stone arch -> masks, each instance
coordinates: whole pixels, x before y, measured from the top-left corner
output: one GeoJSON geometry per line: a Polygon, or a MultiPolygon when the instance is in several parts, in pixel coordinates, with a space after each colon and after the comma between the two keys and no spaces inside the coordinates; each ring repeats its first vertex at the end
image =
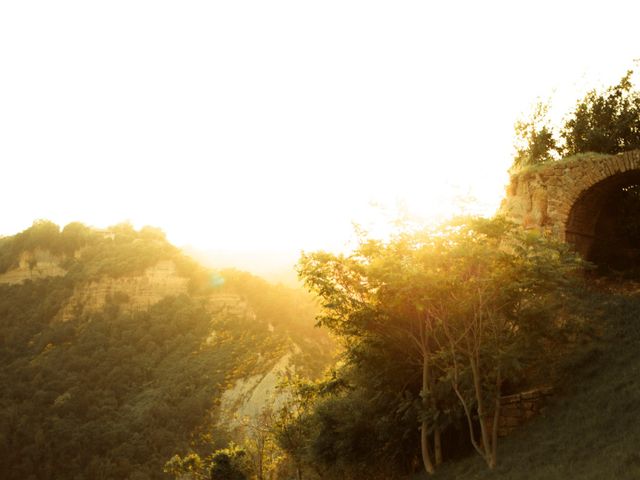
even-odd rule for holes
{"type": "Polygon", "coordinates": [[[615,219],[605,217],[611,213],[611,202],[615,201],[617,195],[624,189],[636,185],[640,185],[640,169],[634,169],[614,174],[596,183],[583,191],[575,200],[567,216],[564,239],[573,245],[584,258],[591,259],[594,246],[600,241],[605,241],[601,237],[607,228],[607,222],[615,219]]]}
{"type": "Polygon", "coordinates": [[[640,149],[616,155],[586,154],[535,167],[513,174],[500,210],[506,217],[531,229],[536,229],[551,235],[559,240],[571,243],[582,256],[588,257],[598,236],[599,220],[602,220],[612,196],[621,189],[631,185],[640,185],[640,149]]]}

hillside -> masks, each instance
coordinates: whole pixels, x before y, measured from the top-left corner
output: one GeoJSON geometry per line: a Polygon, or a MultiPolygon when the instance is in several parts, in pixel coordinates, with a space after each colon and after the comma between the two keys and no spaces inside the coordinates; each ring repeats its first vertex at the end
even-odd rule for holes
{"type": "MultiPolygon", "coordinates": [[[[205,269],[168,243],[160,230],[146,227],[139,231],[126,224],[99,231],[76,223],[61,229],[49,222],[39,220],[29,229],[14,236],[0,239],[0,406],[0,470],[4,479],[168,479],[161,466],[176,452],[194,451],[209,454],[213,449],[225,447],[231,436],[220,416],[222,396],[247,379],[272,387],[278,368],[294,368],[303,375],[317,376],[329,361],[332,345],[324,334],[313,328],[316,304],[303,292],[272,285],[252,275],[232,270],[216,271],[205,269]]],[[[227,394],[227,410],[241,410],[256,388],[248,388],[243,399],[227,394]]]]}
{"type": "MultiPolygon", "coordinates": [[[[566,366],[566,377],[551,403],[540,417],[536,418],[502,441],[499,451],[499,463],[495,472],[489,471],[477,455],[471,454],[469,458],[445,463],[432,479],[480,480],[499,479],[519,480],[614,479],[627,480],[640,478],[640,424],[638,418],[640,395],[638,380],[640,373],[640,351],[638,347],[640,340],[640,290],[637,285],[626,285],[625,292],[604,292],[594,299],[594,305],[599,305],[602,337],[580,354],[571,365],[566,366]]],[[[420,474],[415,479],[427,478],[420,474]]]]}
{"type": "MultiPolygon", "coordinates": [[[[282,371],[292,369],[306,378],[317,378],[330,362],[333,345],[324,331],[313,328],[318,307],[309,295],[236,270],[212,270],[202,267],[166,241],[161,231],[147,227],[138,231],[125,224],[98,231],[75,223],[62,229],[42,220],[24,232],[0,239],[0,424],[0,471],[3,479],[173,479],[161,469],[172,456],[196,453],[203,458],[237,440],[237,414],[258,417],[282,371]]],[[[492,472],[470,449],[464,432],[453,429],[446,434],[445,461],[432,478],[471,480],[506,479],[554,480],[616,478],[621,480],[640,478],[640,428],[636,419],[640,397],[637,379],[640,372],[640,283],[593,280],[584,317],[597,328],[592,338],[581,335],[573,354],[563,357],[552,398],[541,414],[499,442],[497,469],[492,472]]],[[[389,370],[391,376],[367,390],[344,388],[354,371],[320,381],[317,410],[302,418],[312,422],[312,454],[319,458],[345,453],[344,458],[361,461],[347,478],[394,478],[418,469],[415,420],[410,409],[388,411],[413,366],[384,357],[372,368],[389,370]],[[389,467],[389,476],[364,462],[376,448],[407,462],[389,467]]],[[[305,478],[346,478],[338,471],[314,472],[312,463],[305,466],[305,478]]]]}

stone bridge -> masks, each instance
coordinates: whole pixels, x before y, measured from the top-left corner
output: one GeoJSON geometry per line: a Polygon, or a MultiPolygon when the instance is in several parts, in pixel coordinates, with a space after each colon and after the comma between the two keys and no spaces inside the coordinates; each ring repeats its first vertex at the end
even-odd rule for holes
{"type": "Polygon", "coordinates": [[[640,245],[632,245],[631,237],[621,239],[618,233],[627,226],[613,225],[629,219],[628,214],[621,213],[620,200],[626,192],[635,191],[633,187],[640,185],[640,149],[615,155],[586,154],[543,165],[531,167],[520,172],[513,174],[500,210],[502,214],[527,228],[533,228],[550,234],[559,240],[571,243],[587,259],[596,261],[599,249],[619,248],[626,251],[625,255],[636,255],[640,261],[640,245]]]}

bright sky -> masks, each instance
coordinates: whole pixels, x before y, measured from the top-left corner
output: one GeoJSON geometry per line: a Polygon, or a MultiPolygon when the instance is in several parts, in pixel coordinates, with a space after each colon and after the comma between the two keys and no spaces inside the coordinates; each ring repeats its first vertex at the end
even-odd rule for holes
{"type": "Polygon", "coordinates": [[[267,1],[6,1],[0,2],[0,162],[2,172],[0,234],[12,234],[29,226],[35,218],[47,218],[61,225],[77,220],[100,228],[129,219],[136,227],[148,224],[162,228],[174,243],[205,249],[239,251],[291,251],[341,247],[350,236],[353,221],[367,225],[375,219],[388,219],[403,204],[412,214],[427,218],[453,211],[455,197],[475,197],[472,210],[490,212],[500,203],[511,159],[513,121],[540,96],[548,97],[556,87],[558,101],[570,104],[596,79],[608,84],[617,81],[640,53],[638,2],[508,1],[267,1]]]}

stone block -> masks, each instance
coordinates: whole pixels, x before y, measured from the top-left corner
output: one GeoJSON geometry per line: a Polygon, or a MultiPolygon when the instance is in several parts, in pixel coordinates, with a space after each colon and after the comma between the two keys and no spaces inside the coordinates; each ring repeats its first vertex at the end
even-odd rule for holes
{"type": "Polygon", "coordinates": [[[503,416],[504,418],[517,417],[521,415],[523,410],[519,407],[520,406],[516,404],[514,405],[503,406],[501,409],[501,417],[503,416]]]}

